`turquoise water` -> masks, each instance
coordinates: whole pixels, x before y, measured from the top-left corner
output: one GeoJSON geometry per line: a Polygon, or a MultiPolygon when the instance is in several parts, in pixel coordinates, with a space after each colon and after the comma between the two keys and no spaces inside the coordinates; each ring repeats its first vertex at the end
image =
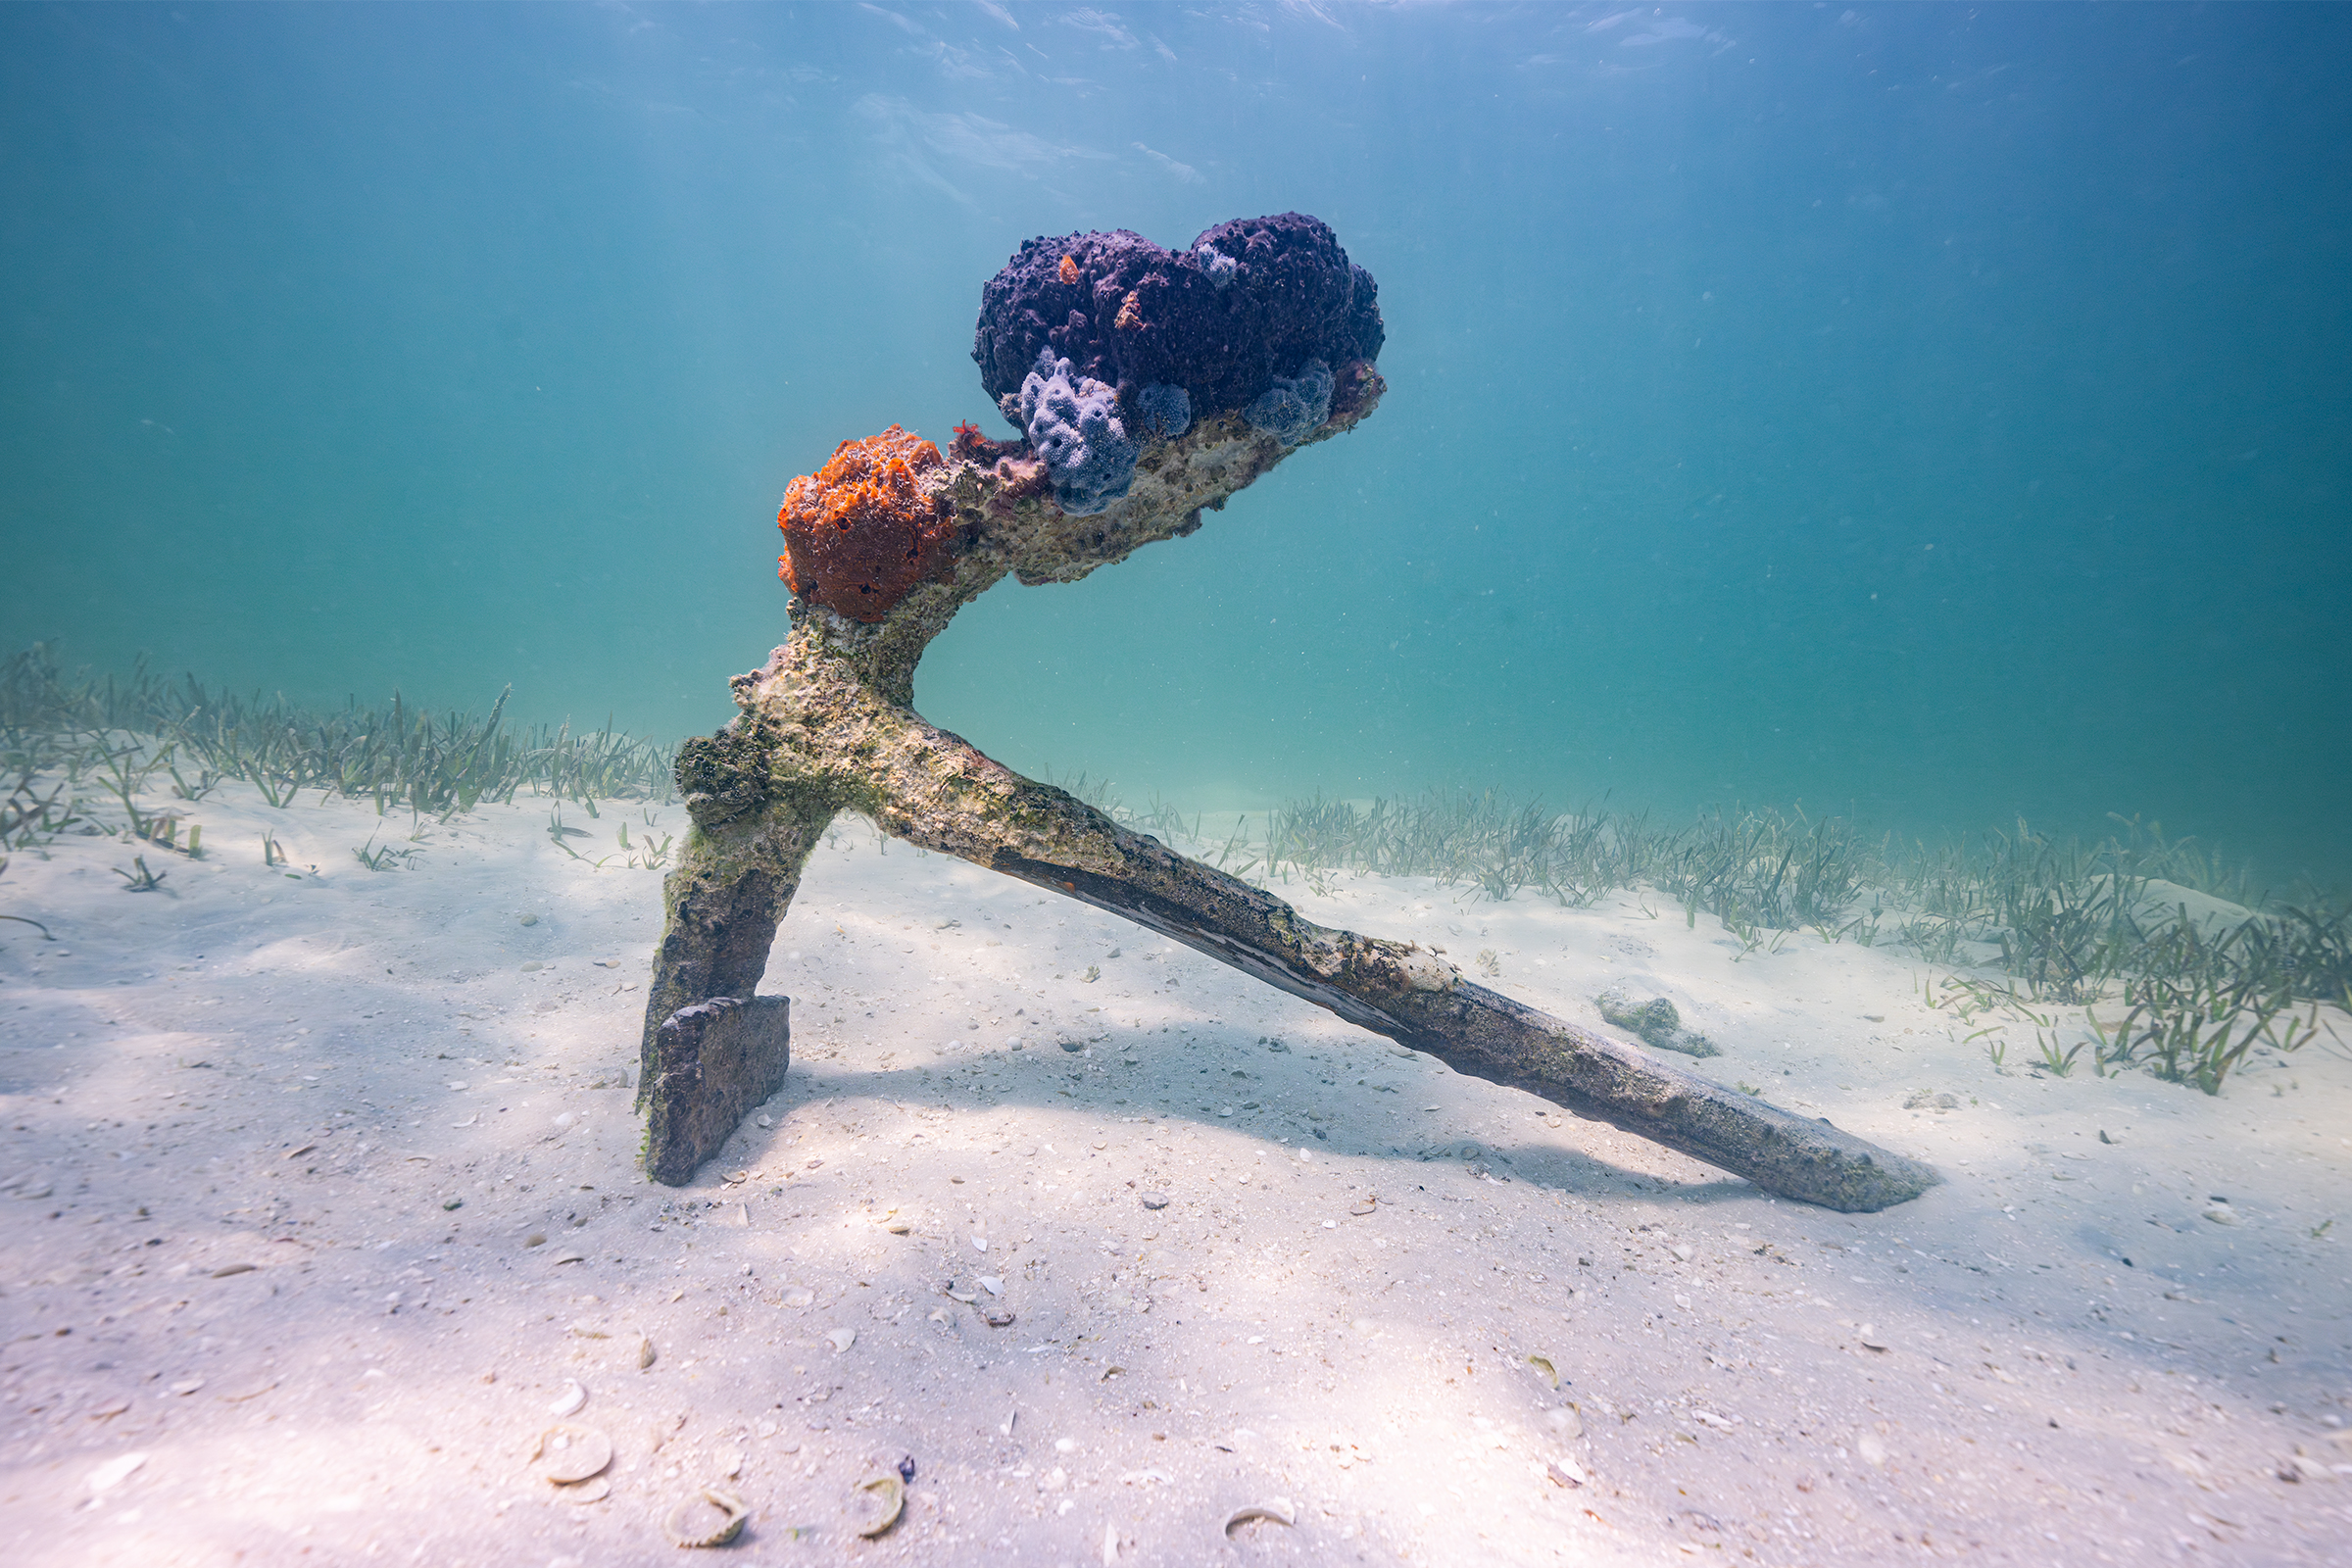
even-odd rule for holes
{"type": "Polygon", "coordinates": [[[1075,586],[999,589],[966,612],[923,666],[918,706],[1006,760],[1206,806],[1462,783],[1688,810],[1704,802],[1783,803],[1930,834],[2014,819],[2087,833],[2135,811],[2257,858],[2269,873],[2352,874],[2346,522],[2352,508],[2352,15],[2339,8],[1200,6],[0,8],[0,633],[120,668],[134,656],[323,704],[353,693],[481,708],[512,681],[516,711],[680,736],[727,716],[725,681],[783,636],[776,498],[844,437],[993,418],[967,355],[980,286],[1029,235],[1126,226],[1172,245],[1222,219],[1294,209],[1323,217],[1381,284],[1390,397],[1361,431],[1300,455],[1204,527],[1075,586]]]}

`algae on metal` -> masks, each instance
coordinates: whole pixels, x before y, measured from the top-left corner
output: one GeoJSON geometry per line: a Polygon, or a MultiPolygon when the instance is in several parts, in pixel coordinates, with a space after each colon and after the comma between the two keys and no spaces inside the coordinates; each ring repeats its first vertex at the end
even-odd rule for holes
{"type": "Polygon", "coordinates": [[[808,855],[836,812],[862,813],[887,833],[1118,913],[1471,1075],[1514,1086],[1690,1154],[1775,1193],[1847,1211],[1876,1210],[1914,1197],[1939,1179],[1930,1167],[1668,1065],[1640,1049],[1583,1029],[1475,984],[1431,950],[1317,925],[1272,895],[1182,856],[1054,787],[1020,776],[911,710],[912,672],[924,649],[961,607],[1009,573],[1026,583],[1074,581],[1145,544],[1189,533],[1238,491],[1287,458],[1348,430],[1376,408],[1385,385],[1369,364],[1344,367],[1331,419],[1290,449],[1227,414],[1145,454],[1129,496],[1097,516],[1067,517],[1042,496],[1018,461],[950,461],[926,477],[953,505],[970,542],[942,580],[921,584],[875,624],[858,622],[796,599],[791,635],[762,668],[732,680],[739,715],[719,732],[682,746],[676,772],[694,826],[665,890],[666,918],[648,996],[639,1106],[649,1112],[648,1173],[676,1184],[717,1150],[734,1124],[710,1102],[738,1102],[744,1087],[662,1063],[661,1034],[676,1012],[717,997],[751,999],[808,855]]]}

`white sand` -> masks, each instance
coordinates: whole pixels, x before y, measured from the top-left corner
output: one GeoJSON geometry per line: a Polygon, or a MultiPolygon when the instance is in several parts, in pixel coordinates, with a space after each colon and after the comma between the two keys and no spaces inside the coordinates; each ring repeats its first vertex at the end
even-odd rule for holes
{"type": "MultiPolygon", "coordinates": [[[[12,1564],[678,1562],[655,1520],[696,1484],[737,1471],[750,1560],[983,1563],[1887,1561],[2344,1563],[2352,1534],[2344,1235],[2352,1226],[2352,1065],[2324,1046],[2255,1064],[2218,1100],[2151,1078],[2034,1077],[2032,1027],[2013,1022],[2007,1075],[1920,989],[1950,971],[1808,934],[1744,957],[1712,919],[1623,897],[1587,912],[1413,882],[1343,877],[1328,898],[1286,887],[1315,918],[1496,957],[1500,988],[1578,1019],[1611,979],[1669,995],[1726,1053],[1700,1069],[1937,1163],[1949,1184],[1886,1215],[1844,1216],[1785,1201],[1521,1094],[1461,1077],[1110,917],[846,825],[813,864],[762,988],[796,998],[791,1085],[687,1191],[641,1181],[630,1089],[659,876],[555,849],[542,801],[434,826],[409,869],[370,873],[351,857],[379,821],[352,804],[274,810],[231,785],[203,802],[204,861],[144,850],[165,890],[125,892],[126,844],[75,837],[8,867],[0,911],[42,918],[61,940],[0,922],[0,1558],[12,1564]],[[553,1501],[527,1457],[570,1381],[616,1450],[605,1501],[553,1501]],[[844,1528],[853,1486],[906,1455],[918,1467],[904,1521],[870,1544],[844,1528]],[[1297,1522],[1220,1529],[1233,1508],[1281,1497],[1297,1522]],[[264,869],[265,828],[316,875],[264,869]],[[1918,1090],[1954,1096],[1955,1109],[1903,1109],[1918,1090]]],[[[601,856],[641,808],[613,804],[574,847],[601,856]]]]}

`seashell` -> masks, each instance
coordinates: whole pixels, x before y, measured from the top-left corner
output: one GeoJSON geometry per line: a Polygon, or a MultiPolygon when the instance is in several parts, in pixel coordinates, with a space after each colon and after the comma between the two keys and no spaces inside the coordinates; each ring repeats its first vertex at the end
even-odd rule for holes
{"type": "Polygon", "coordinates": [[[900,1519],[905,1503],[905,1483],[897,1473],[881,1473],[858,1483],[855,1491],[875,1500],[866,1507],[878,1510],[868,1522],[858,1527],[856,1533],[862,1538],[875,1539],[888,1531],[900,1519]]]}
{"type": "Polygon", "coordinates": [[[748,1516],[748,1508],[737,1494],[715,1486],[703,1487],[695,1496],[675,1506],[664,1518],[662,1529],[673,1544],[684,1548],[724,1546],[736,1538],[748,1516]]]}
{"type": "Polygon", "coordinates": [[[978,1276],[976,1282],[993,1296],[1002,1296],[1004,1288],[1004,1283],[1001,1277],[991,1276],[978,1276]]]}
{"type": "Polygon", "coordinates": [[[804,1308],[813,1303],[814,1295],[812,1291],[805,1287],[794,1287],[785,1291],[781,1298],[781,1305],[793,1308],[804,1308]]]}
{"type": "Polygon", "coordinates": [[[943,1291],[947,1297],[963,1304],[973,1304],[977,1298],[977,1293],[968,1291],[962,1291],[952,1286],[943,1291]]]}
{"type": "Polygon", "coordinates": [[[1002,1328],[1010,1326],[1015,1320],[1015,1314],[1009,1310],[998,1308],[983,1308],[981,1314],[985,1323],[992,1328],[1002,1328]]]}
{"type": "Polygon", "coordinates": [[[556,1495],[568,1502],[576,1504],[586,1504],[602,1500],[611,1494],[611,1483],[609,1479],[601,1475],[586,1481],[555,1488],[556,1495]]]}
{"type": "Polygon", "coordinates": [[[571,1423],[558,1423],[547,1428],[541,1435],[531,1454],[541,1478],[559,1487],[580,1482],[601,1474],[612,1461],[613,1449],[611,1438],[600,1429],[571,1423]]]}
{"type": "Polygon", "coordinates": [[[256,1271],[257,1266],[249,1262],[238,1262],[224,1265],[212,1271],[209,1278],[220,1279],[256,1271]]]}
{"type": "Polygon", "coordinates": [[[839,1327],[828,1332],[826,1337],[836,1353],[846,1352],[856,1343],[857,1331],[846,1327],[839,1327]]]}
{"type": "Polygon", "coordinates": [[[650,1338],[641,1337],[637,1357],[637,1364],[640,1371],[650,1369],[658,1357],[658,1352],[650,1338]]]}
{"type": "Polygon", "coordinates": [[[1296,1506],[1286,1497],[1274,1497],[1261,1504],[1246,1505],[1233,1511],[1226,1520],[1222,1530],[1229,1538],[1236,1528],[1244,1524],[1261,1520],[1274,1522],[1288,1527],[1296,1524],[1296,1506]]]}
{"type": "Polygon", "coordinates": [[[1559,1385],[1558,1374],[1553,1364],[1547,1357],[1538,1354],[1530,1354],[1525,1358],[1528,1363],[1546,1378],[1551,1388],[1556,1391],[1559,1385]]]}
{"type": "Polygon", "coordinates": [[[1377,1195],[1368,1195],[1349,1207],[1348,1213],[1357,1218],[1367,1216],[1375,1212],[1377,1205],[1377,1195]]]}
{"type": "Polygon", "coordinates": [[[1580,1412],[1573,1403],[1545,1411],[1544,1419],[1559,1437],[1571,1440],[1580,1438],[1585,1434],[1580,1412]]]}
{"type": "Polygon", "coordinates": [[[1141,1203],[1147,1210],[1156,1210],[1165,1208],[1170,1201],[1169,1197],[1165,1192],[1152,1191],[1141,1194],[1141,1203]]]}
{"type": "Polygon", "coordinates": [[[1586,1474],[1573,1458],[1563,1458],[1546,1463],[1546,1475],[1556,1485],[1569,1488],[1582,1487],[1588,1478],[1586,1474]]]}
{"type": "Polygon", "coordinates": [[[1878,1333],[1874,1325],[1864,1323],[1859,1330],[1858,1339],[1862,1347],[1870,1350],[1883,1352],[1890,1348],[1887,1341],[1878,1333]]]}
{"type": "Polygon", "coordinates": [[[563,1395],[548,1406],[550,1413],[560,1417],[568,1416],[578,1411],[586,1402],[587,1395],[583,1387],[575,1382],[568,1382],[563,1395]]]}

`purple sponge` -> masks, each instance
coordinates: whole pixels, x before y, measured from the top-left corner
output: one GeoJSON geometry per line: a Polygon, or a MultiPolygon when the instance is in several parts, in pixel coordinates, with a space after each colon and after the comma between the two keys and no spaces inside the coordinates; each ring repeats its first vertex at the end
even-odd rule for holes
{"type": "Polygon", "coordinates": [[[1112,385],[1130,407],[1148,385],[1181,386],[1197,418],[1248,407],[1282,377],[1297,377],[1311,360],[1333,367],[1376,359],[1385,338],[1373,277],[1350,262],[1330,228],[1315,218],[1288,213],[1218,224],[1177,254],[1126,230],[1032,239],[984,289],[973,350],[987,392],[1011,417],[1024,378],[1037,368],[1041,351],[1070,362],[1072,376],[1112,385]]]}

